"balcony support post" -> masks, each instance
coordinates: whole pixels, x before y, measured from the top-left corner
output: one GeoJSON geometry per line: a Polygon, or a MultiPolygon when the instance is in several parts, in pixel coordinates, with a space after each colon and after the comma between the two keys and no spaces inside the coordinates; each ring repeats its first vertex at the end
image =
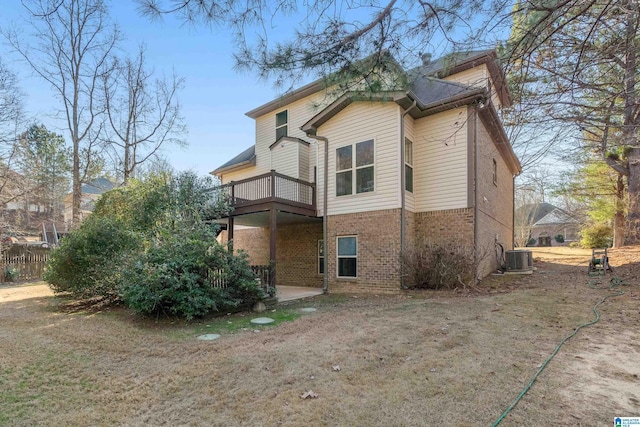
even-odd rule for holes
{"type": "Polygon", "coordinates": [[[270,266],[272,270],[272,281],[271,285],[274,286],[276,285],[276,250],[277,228],[277,209],[273,205],[270,210],[270,266]]]}
{"type": "Polygon", "coordinates": [[[232,250],[233,250],[234,228],[234,220],[233,216],[229,216],[228,220],[227,231],[227,241],[228,241],[230,245],[232,250]]]}

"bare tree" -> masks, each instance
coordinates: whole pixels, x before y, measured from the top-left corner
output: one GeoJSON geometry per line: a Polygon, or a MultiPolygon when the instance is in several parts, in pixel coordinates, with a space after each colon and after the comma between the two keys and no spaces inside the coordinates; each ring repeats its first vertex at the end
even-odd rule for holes
{"type": "Polygon", "coordinates": [[[174,74],[169,78],[155,78],[153,71],[146,68],[145,59],[145,46],[140,46],[137,57],[127,59],[120,63],[116,61],[103,75],[103,84],[109,132],[112,137],[108,139],[115,151],[116,163],[125,183],[134,175],[136,168],[150,159],[155,158],[163,146],[169,144],[185,145],[186,128],[180,115],[180,105],[177,99],[177,93],[183,86],[184,80],[174,74]]]}
{"type": "MultiPolygon", "coordinates": [[[[380,2],[354,2],[346,0],[314,0],[310,1],[282,0],[277,1],[261,0],[246,1],[232,0],[221,2],[214,0],[136,0],[142,13],[156,19],[168,14],[176,16],[186,22],[227,28],[234,34],[236,66],[240,69],[250,69],[258,72],[261,77],[272,80],[278,86],[290,89],[309,74],[325,77],[337,71],[347,77],[377,68],[385,63],[386,55],[390,54],[404,66],[418,65],[421,53],[431,52],[442,53],[446,50],[464,50],[472,46],[476,48],[485,38],[488,28],[493,28],[502,16],[496,12],[505,10],[511,3],[505,0],[467,2],[459,0],[391,0],[380,2]],[[369,62],[370,70],[358,69],[358,61],[367,57],[378,59],[369,62]]],[[[495,40],[491,40],[488,45],[495,48],[495,40]]]]}
{"type": "MultiPolygon", "coordinates": [[[[25,192],[23,177],[10,168],[14,163],[18,153],[17,135],[23,121],[23,94],[20,89],[16,75],[0,60],[0,206],[3,210],[8,203],[15,202],[21,199],[25,192]]],[[[7,231],[8,223],[3,221],[2,226],[3,232],[7,231]]]]}
{"type": "MultiPolygon", "coordinates": [[[[600,155],[607,164],[627,180],[628,198],[625,237],[626,244],[640,244],[640,145],[638,139],[640,128],[640,106],[639,102],[640,72],[637,56],[640,46],[640,12],[637,0],[569,1],[551,3],[544,1],[530,0],[517,5],[515,12],[517,28],[508,48],[510,55],[510,65],[523,75],[523,82],[535,96],[531,98],[544,114],[546,120],[571,129],[579,149],[589,147],[600,155]]],[[[619,182],[618,190],[623,188],[623,182],[619,182]]]]}
{"type": "Polygon", "coordinates": [[[104,107],[100,101],[101,95],[100,90],[101,74],[120,36],[116,27],[110,23],[107,9],[104,0],[24,0],[24,4],[31,16],[30,22],[36,41],[33,45],[25,45],[21,36],[23,28],[5,32],[5,36],[13,47],[26,61],[38,76],[50,84],[61,101],[60,111],[66,122],[73,151],[72,179],[73,197],[72,223],[75,227],[80,219],[81,187],[96,164],[102,129],[100,117],[104,111],[104,107]]]}
{"type": "Polygon", "coordinates": [[[531,176],[520,178],[521,183],[516,186],[514,195],[515,199],[514,220],[514,239],[516,247],[526,247],[531,237],[535,222],[542,203],[545,203],[545,194],[549,189],[549,184],[548,180],[544,178],[544,173],[533,172],[529,174],[531,176]]]}

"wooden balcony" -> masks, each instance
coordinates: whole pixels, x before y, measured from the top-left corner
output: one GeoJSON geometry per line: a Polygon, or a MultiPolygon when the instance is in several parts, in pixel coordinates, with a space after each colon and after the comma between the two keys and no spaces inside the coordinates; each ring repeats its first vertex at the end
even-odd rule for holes
{"type": "Polygon", "coordinates": [[[232,217],[257,212],[275,210],[295,214],[315,217],[317,212],[316,199],[316,188],[315,184],[284,175],[272,170],[271,172],[242,180],[230,182],[222,187],[223,192],[228,197],[233,208],[232,217]]]}

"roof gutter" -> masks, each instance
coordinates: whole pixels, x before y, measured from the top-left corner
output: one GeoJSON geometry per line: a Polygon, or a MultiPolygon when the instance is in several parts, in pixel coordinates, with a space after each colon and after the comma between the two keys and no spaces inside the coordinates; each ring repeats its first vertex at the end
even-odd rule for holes
{"type": "Polygon", "coordinates": [[[208,173],[215,176],[217,176],[222,173],[226,173],[237,169],[241,169],[250,166],[256,166],[256,154],[248,160],[225,167],[220,167],[208,173]]]}

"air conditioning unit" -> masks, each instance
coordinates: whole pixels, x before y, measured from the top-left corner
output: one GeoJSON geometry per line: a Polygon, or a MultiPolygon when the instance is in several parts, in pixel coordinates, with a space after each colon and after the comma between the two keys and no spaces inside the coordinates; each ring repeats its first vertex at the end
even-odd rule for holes
{"type": "Polygon", "coordinates": [[[527,250],[514,250],[510,251],[506,251],[506,257],[507,271],[523,271],[528,270],[533,268],[533,261],[532,252],[527,250]]]}

